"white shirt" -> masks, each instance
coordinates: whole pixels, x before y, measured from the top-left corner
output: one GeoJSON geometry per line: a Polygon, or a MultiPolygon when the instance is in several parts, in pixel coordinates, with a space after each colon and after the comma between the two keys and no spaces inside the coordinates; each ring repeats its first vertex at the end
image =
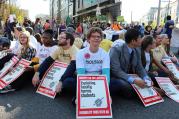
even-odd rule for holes
{"type": "Polygon", "coordinates": [[[119,40],[114,41],[112,47],[115,47],[118,46],[116,47],[121,46],[125,43],[125,41],[121,39],[117,39],[119,40]]]}
{"type": "Polygon", "coordinates": [[[43,45],[41,47],[40,45],[37,49],[36,57],[40,58],[39,59],[39,64],[40,64],[48,57],[54,52],[55,52],[56,49],[57,51],[58,46],[47,47],[43,45]]]}
{"type": "Polygon", "coordinates": [[[17,54],[19,50],[19,49],[21,46],[20,42],[18,41],[20,40],[15,40],[11,41],[10,49],[12,50],[12,53],[17,54]]]}
{"type": "Polygon", "coordinates": [[[82,49],[77,53],[76,62],[76,66],[77,70],[79,68],[85,68],[86,75],[87,74],[100,74],[102,73],[102,69],[105,68],[110,68],[110,61],[109,54],[105,52],[102,48],[99,48],[97,52],[96,53],[92,53],[89,49],[89,47],[85,47],[87,48],[82,49]]]}
{"type": "Polygon", "coordinates": [[[37,50],[37,49],[38,45],[37,47],[38,43],[36,39],[32,34],[29,39],[30,39],[29,44],[29,45],[37,50]]]}
{"type": "Polygon", "coordinates": [[[146,64],[145,70],[148,71],[149,71],[150,61],[151,60],[150,55],[148,52],[145,52],[146,64]]]}

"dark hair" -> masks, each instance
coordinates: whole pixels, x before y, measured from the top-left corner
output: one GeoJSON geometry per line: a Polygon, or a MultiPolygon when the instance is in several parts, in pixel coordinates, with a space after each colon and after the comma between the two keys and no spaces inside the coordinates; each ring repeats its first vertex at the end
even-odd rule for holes
{"type": "Polygon", "coordinates": [[[160,36],[160,33],[156,33],[156,32],[153,34],[153,38],[156,39],[159,34],[160,36]]]}
{"type": "Polygon", "coordinates": [[[48,29],[44,31],[43,34],[48,34],[50,37],[50,39],[53,39],[53,30],[52,29],[48,29]]]}
{"type": "Polygon", "coordinates": [[[46,22],[49,23],[49,20],[47,18],[46,22]]]}
{"type": "Polygon", "coordinates": [[[141,47],[143,50],[146,50],[147,47],[152,44],[154,40],[152,36],[148,35],[144,37],[142,42],[141,47]]]}
{"type": "Polygon", "coordinates": [[[75,38],[74,37],[71,33],[67,32],[62,32],[66,34],[66,39],[70,39],[70,45],[72,46],[74,42],[75,38]]]}
{"type": "Polygon", "coordinates": [[[35,24],[37,24],[40,20],[40,18],[36,18],[35,24]]]}
{"type": "Polygon", "coordinates": [[[107,23],[107,27],[110,27],[112,25],[109,23],[107,23]]]}
{"type": "Polygon", "coordinates": [[[171,16],[169,14],[167,17],[167,20],[171,20],[171,16]]]}
{"type": "Polygon", "coordinates": [[[39,33],[35,34],[34,36],[41,45],[42,45],[41,36],[39,33]]]}
{"type": "Polygon", "coordinates": [[[138,31],[135,29],[128,29],[126,33],[125,34],[125,40],[128,45],[132,40],[137,40],[140,35],[139,31],[138,31]]]}
{"type": "Polygon", "coordinates": [[[87,39],[89,39],[90,38],[92,33],[96,33],[96,32],[100,34],[101,38],[103,37],[103,33],[101,28],[95,27],[91,27],[88,32],[87,35],[87,39]]]}
{"type": "Polygon", "coordinates": [[[21,26],[16,26],[18,27],[13,27],[16,29],[20,32],[24,30],[23,29],[21,26]]]}
{"type": "Polygon", "coordinates": [[[33,33],[33,28],[31,27],[26,27],[26,32],[27,30],[30,34],[31,36],[33,33]]]}

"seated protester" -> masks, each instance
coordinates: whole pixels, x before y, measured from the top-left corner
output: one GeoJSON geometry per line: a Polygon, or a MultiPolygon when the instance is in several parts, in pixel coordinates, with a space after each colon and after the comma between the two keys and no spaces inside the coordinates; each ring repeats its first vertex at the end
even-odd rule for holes
{"type": "Polygon", "coordinates": [[[101,41],[100,46],[100,47],[106,51],[107,53],[109,51],[112,46],[113,42],[110,40],[106,39],[106,35],[104,33],[104,39],[101,41]]]}
{"type": "MultiPolygon", "coordinates": [[[[29,36],[30,36],[29,32],[26,31],[21,33],[20,32],[19,39],[21,46],[18,50],[19,52],[16,54],[18,58],[27,59],[25,60],[31,61],[32,58],[35,57],[36,53],[36,50],[29,45],[29,36]]],[[[5,89],[0,90],[0,93],[6,93],[17,90],[21,89],[21,88],[27,84],[30,84],[32,78],[34,74],[34,71],[32,70],[28,71],[27,69],[24,73],[13,82],[9,85],[4,88],[5,89]]],[[[27,68],[28,70],[28,67],[27,68]]]]}
{"type": "Polygon", "coordinates": [[[87,37],[90,44],[90,46],[80,50],[77,54],[76,61],[76,66],[78,75],[79,74],[105,74],[107,77],[108,82],[110,82],[110,61],[108,53],[107,53],[101,48],[99,48],[100,43],[102,40],[102,38],[103,34],[101,29],[97,27],[92,27],[88,32],[87,37]]]}
{"type": "Polygon", "coordinates": [[[170,58],[173,62],[173,63],[177,64],[178,62],[177,58],[174,56],[173,51],[172,53],[168,47],[170,44],[169,39],[167,34],[161,34],[160,36],[162,40],[161,44],[163,47],[165,51],[170,58]]]}
{"type": "MultiPolygon", "coordinates": [[[[109,55],[106,51],[99,47],[100,43],[102,40],[103,34],[101,29],[97,27],[93,27],[91,28],[90,28],[87,34],[87,36],[90,46],[80,50],[77,54],[76,60],[76,64],[77,74],[95,74],[102,75],[102,74],[107,76],[107,82],[110,83],[110,60],[109,55]]],[[[77,102],[73,102],[74,105],[77,102]]],[[[75,99],[77,98],[73,98],[75,99]]],[[[74,101],[76,100],[72,100],[74,101]]]]}
{"type": "MultiPolygon", "coordinates": [[[[153,70],[152,68],[153,58],[151,50],[155,48],[156,46],[155,40],[154,40],[152,36],[148,35],[144,36],[144,37],[142,41],[141,48],[141,58],[142,64],[148,74],[154,83],[155,84],[153,85],[158,87],[158,83],[156,82],[155,77],[159,76],[157,71],[153,70]]],[[[158,88],[154,88],[159,92],[160,92],[160,94],[164,92],[160,89],[158,88]]]]}
{"type": "MultiPolygon", "coordinates": [[[[78,47],[77,49],[76,46],[73,45],[74,41],[75,40],[73,35],[67,32],[62,32],[58,37],[59,42],[59,46],[57,50],[50,55],[52,56],[50,56],[43,61],[38,70],[35,74],[32,80],[32,84],[35,86],[37,86],[39,82],[42,78],[47,69],[48,69],[55,60],[69,64],[69,67],[68,65],[67,69],[63,75],[57,86],[56,92],[60,92],[63,84],[63,88],[64,87],[67,85],[69,85],[68,82],[71,79],[72,83],[74,80],[73,75],[76,69],[75,64],[76,55],[78,51],[78,47]],[[72,78],[68,78],[68,77],[72,77],[72,78]],[[68,80],[66,79],[67,77],[68,79],[68,80]]],[[[76,80],[74,83],[75,84],[76,80]]]]}
{"type": "Polygon", "coordinates": [[[134,29],[128,29],[125,35],[125,43],[121,46],[112,47],[110,50],[110,61],[111,61],[110,65],[111,71],[110,90],[112,93],[118,91],[120,91],[121,94],[126,97],[130,97],[134,96],[135,92],[131,85],[131,84],[135,84],[140,87],[143,88],[144,88],[147,86],[146,82],[150,79],[142,65],[140,57],[140,52],[138,48],[140,47],[142,39],[141,38],[139,31],[138,31],[134,29]],[[129,75],[127,74],[137,74],[142,80],[133,78],[129,75]]]}
{"type": "Polygon", "coordinates": [[[20,58],[27,59],[25,60],[31,61],[32,58],[35,57],[36,53],[36,51],[32,46],[31,47],[29,43],[30,39],[29,40],[30,35],[28,31],[27,31],[20,33],[19,38],[19,39],[21,46],[18,50],[18,53],[16,55],[20,58]]]}
{"type": "Polygon", "coordinates": [[[162,40],[161,35],[159,35],[155,34],[154,37],[156,41],[156,48],[152,49],[152,54],[154,63],[153,65],[153,69],[157,71],[159,75],[157,76],[164,77],[168,77],[168,76],[172,79],[173,79],[173,75],[172,72],[167,69],[162,63],[162,58],[167,57],[168,57],[167,53],[166,52],[161,44],[162,40]]]}
{"type": "Polygon", "coordinates": [[[38,71],[39,65],[40,64],[56,50],[58,49],[58,46],[54,45],[56,46],[53,46],[53,31],[50,29],[48,29],[46,30],[42,33],[42,39],[43,45],[41,46],[40,44],[37,48],[37,51],[36,56],[32,59],[32,63],[33,61],[36,65],[33,66],[36,73],[37,69],[38,71]]]}

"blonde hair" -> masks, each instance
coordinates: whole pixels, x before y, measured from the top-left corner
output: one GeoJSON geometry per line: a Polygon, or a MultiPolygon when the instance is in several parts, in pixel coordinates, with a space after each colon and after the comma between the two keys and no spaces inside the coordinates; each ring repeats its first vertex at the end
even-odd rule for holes
{"type": "MultiPolygon", "coordinates": [[[[27,44],[25,48],[23,45],[20,49],[20,54],[23,55],[27,52],[25,51],[31,46],[29,45],[30,39],[30,33],[28,31],[24,31],[19,34],[19,39],[20,40],[20,37],[23,35],[27,36],[27,44]]],[[[22,45],[21,42],[19,41],[20,43],[22,45]]]]}

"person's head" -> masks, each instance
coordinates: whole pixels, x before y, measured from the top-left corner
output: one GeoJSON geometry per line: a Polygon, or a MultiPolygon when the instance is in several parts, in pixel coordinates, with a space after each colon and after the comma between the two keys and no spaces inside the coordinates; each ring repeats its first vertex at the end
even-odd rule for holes
{"type": "Polygon", "coordinates": [[[59,39],[58,44],[60,46],[72,46],[74,42],[75,38],[74,37],[71,33],[67,32],[61,32],[58,37],[58,41],[59,39]]]}
{"type": "Polygon", "coordinates": [[[155,33],[153,36],[156,42],[156,46],[157,46],[161,45],[162,39],[160,35],[160,34],[155,33]]]}
{"type": "Polygon", "coordinates": [[[21,45],[24,46],[29,47],[29,41],[30,33],[27,31],[23,31],[25,32],[21,32],[19,36],[19,40],[21,45]]]}
{"type": "Polygon", "coordinates": [[[66,32],[70,33],[74,35],[75,33],[75,29],[72,27],[67,27],[66,32]]]}
{"type": "Polygon", "coordinates": [[[167,45],[169,44],[169,39],[167,34],[161,34],[160,37],[162,39],[161,43],[166,46],[167,45]]]}
{"type": "Polygon", "coordinates": [[[31,27],[26,27],[26,32],[27,30],[30,34],[31,36],[33,33],[33,28],[31,27]]]}
{"type": "Polygon", "coordinates": [[[152,27],[148,25],[147,27],[146,25],[146,31],[151,31],[152,29],[152,27]]]}
{"type": "Polygon", "coordinates": [[[10,43],[11,43],[9,39],[6,37],[0,37],[0,52],[2,50],[6,50],[10,48],[10,43]]]}
{"type": "Polygon", "coordinates": [[[46,22],[49,23],[49,20],[47,18],[46,22]]]}
{"type": "Polygon", "coordinates": [[[109,23],[107,23],[107,27],[111,27],[111,24],[109,23]]]}
{"type": "Polygon", "coordinates": [[[119,39],[120,39],[124,40],[125,38],[125,31],[124,31],[120,34],[119,35],[119,39]]]}
{"type": "Polygon", "coordinates": [[[171,20],[171,16],[169,14],[167,17],[167,20],[171,20]]]}
{"type": "Polygon", "coordinates": [[[37,43],[38,42],[42,45],[43,44],[41,38],[41,34],[39,33],[38,33],[33,36],[37,39],[37,43]]]}
{"type": "Polygon", "coordinates": [[[40,18],[36,18],[35,24],[39,23],[40,22],[40,18]]]}
{"type": "Polygon", "coordinates": [[[144,37],[141,44],[141,48],[145,51],[146,49],[150,50],[155,48],[156,47],[156,43],[152,36],[148,35],[144,37]]]}
{"type": "Polygon", "coordinates": [[[142,23],[143,26],[145,26],[145,23],[142,23]]]}
{"type": "Polygon", "coordinates": [[[101,40],[102,42],[103,34],[101,28],[95,27],[91,27],[93,28],[90,28],[87,34],[87,37],[88,41],[90,44],[91,45],[95,47],[99,47],[101,40]]]}
{"type": "Polygon", "coordinates": [[[20,33],[25,31],[23,27],[19,26],[18,27],[14,27],[14,34],[16,39],[20,38],[19,37],[19,35],[20,33]]]}
{"type": "Polygon", "coordinates": [[[142,42],[141,37],[139,31],[138,31],[135,29],[128,29],[126,33],[125,34],[125,41],[128,45],[129,44],[134,48],[140,47],[141,45],[141,40],[142,42]]]}
{"type": "Polygon", "coordinates": [[[53,41],[53,30],[52,29],[49,29],[45,30],[42,34],[42,38],[41,36],[42,43],[46,46],[51,46],[53,41]]]}

